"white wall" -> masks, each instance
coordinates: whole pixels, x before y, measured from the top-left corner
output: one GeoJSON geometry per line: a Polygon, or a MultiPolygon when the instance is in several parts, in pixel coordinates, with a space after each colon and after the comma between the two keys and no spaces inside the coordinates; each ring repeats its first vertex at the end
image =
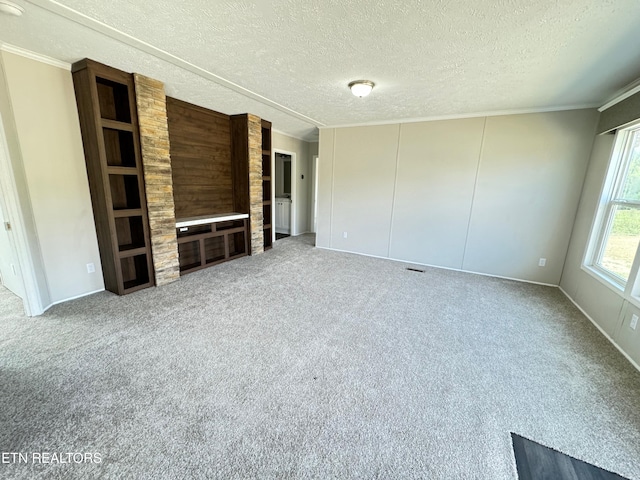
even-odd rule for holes
{"type": "Polygon", "coordinates": [[[390,244],[389,257],[452,268],[461,268],[476,178],[478,161],[485,118],[473,118],[461,120],[406,124],[402,125],[400,148],[398,154],[398,165],[393,224],[393,237],[390,244]],[[435,225],[438,230],[436,235],[433,230],[435,225]],[[425,189],[425,178],[429,184],[425,189]]]}
{"type": "MultiPolygon", "coordinates": [[[[305,233],[310,231],[310,206],[311,184],[311,163],[309,153],[310,143],[299,139],[276,132],[272,132],[272,143],[274,151],[292,152],[296,154],[296,191],[295,198],[292,198],[292,202],[296,202],[296,231],[291,233],[294,235],[305,233]]],[[[294,180],[292,177],[292,190],[294,180]]]]}
{"type": "Polygon", "coordinates": [[[555,285],[559,283],[588,160],[597,118],[595,109],[349,128],[320,129],[319,211],[317,246],[555,285]],[[537,266],[540,257],[548,259],[545,267],[537,266]]]}
{"type": "Polygon", "coordinates": [[[640,329],[633,330],[628,326],[633,314],[640,315],[640,309],[623,299],[622,294],[595,279],[581,268],[594,218],[597,210],[601,192],[614,143],[615,135],[605,134],[596,137],[593,147],[590,164],[586,178],[560,285],[563,290],[605,333],[608,337],[638,365],[640,365],[640,329]]]}
{"type": "Polygon", "coordinates": [[[11,121],[15,129],[7,133],[18,146],[20,159],[13,155],[12,162],[19,160],[24,174],[24,182],[20,184],[21,194],[26,196],[35,227],[32,233],[36,238],[42,262],[39,273],[45,276],[48,299],[43,306],[104,289],[98,249],[71,73],[66,70],[2,51],[2,64],[10,108],[11,121]],[[87,274],[86,263],[95,263],[96,273],[87,274]]]}

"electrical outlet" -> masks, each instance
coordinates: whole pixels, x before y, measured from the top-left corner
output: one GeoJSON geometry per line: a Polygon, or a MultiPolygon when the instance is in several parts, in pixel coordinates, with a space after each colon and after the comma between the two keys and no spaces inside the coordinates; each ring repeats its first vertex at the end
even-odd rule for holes
{"type": "Polygon", "coordinates": [[[540,258],[539,261],[539,266],[542,267],[546,266],[546,258],[540,258]]]}
{"type": "Polygon", "coordinates": [[[639,317],[635,314],[633,314],[630,323],[630,328],[634,330],[636,330],[639,317]]]}
{"type": "Polygon", "coordinates": [[[343,237],[344,239],[348,238],[348,234],[345,230],[345,232],[343,232],[343,237]]]}
{"type": "Polygon", "coordinates": [[[89,273],[94,273],[95,271],[95,265],[92,263],[88,263],[86,266],[88,274],[89,273]]]}

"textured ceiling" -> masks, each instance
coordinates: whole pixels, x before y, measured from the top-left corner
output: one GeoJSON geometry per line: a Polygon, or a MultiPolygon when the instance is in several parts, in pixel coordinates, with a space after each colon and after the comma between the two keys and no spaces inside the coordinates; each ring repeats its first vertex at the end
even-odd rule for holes
{"type": "Polygon", "coordinates": [[[217,1],[197,0],[138,2],[131,0],[12,0],[26,8],[23,18],[0,16],[0,41],[71,63],[86,56],[130,72],[138,72],[164,81],[169,95],[227,113],[251,112],[274,122],[274,128],[313,141],[316,127],[467,115],[478,113],[552,109],[575,106],[601,105],[618,90],[640,76],[640,2],[636,0],[503,0],[492,1],[448,0],[340,0],[217,1]],[[377,82],[373,93],[363,100],[350,95],[346,84],[361,77],[377,82]]]}

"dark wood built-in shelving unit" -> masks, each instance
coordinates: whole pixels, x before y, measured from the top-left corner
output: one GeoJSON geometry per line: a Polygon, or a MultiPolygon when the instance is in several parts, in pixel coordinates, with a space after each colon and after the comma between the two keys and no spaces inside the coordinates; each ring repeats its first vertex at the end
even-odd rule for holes
{"type": "Polygon", "coordinates": [[[247,218],[222,221],[211,221],[177,229],[180,270],[181,275],[247,255],[248,253],[247,218]]]}
{"type": "Polygon", "coordinates": [[[272,186],[274,183],[272,180],[272,170],[271,129],[272,123],[261,119],[262,141],[262,174],[263,202],[263,224],[264,250],[271,249],[273,240],[272,217],[273,210],[271,198],[272,186]]]}
{"type": "Polygon", "coordinates": [[[133,77],[129,74],[86,59],[74,64],[72,69],[94,215],[105,285],[106,289],[121,295],[151,286],[154,282],[144,181],[139,141],[139,133],[133,77]]]}

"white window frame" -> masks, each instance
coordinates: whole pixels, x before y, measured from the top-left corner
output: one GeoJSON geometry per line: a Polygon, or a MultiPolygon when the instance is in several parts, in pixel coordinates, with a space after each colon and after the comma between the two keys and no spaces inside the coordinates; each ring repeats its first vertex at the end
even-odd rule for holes
{"type": "Polygon", "coordinates": [[[640,282],[638,278],[638,272],[640,268],[640,245],[635,255],[627,281],[598,265],[602,257],[613,220],[613,209],[618,206],[625,206],[640,209],[640,201],[633,201],[618,199],[613,196],[618,193],[625,181],[630,161],[630,156],[625,157],[634,132],[640,133],[640,121],[617,131],[611,158],[601,193],[597,212],[591,229],[591,233],[583,262],[582,268],[598,280],[636,305],[640,306],[640,282]]]}

